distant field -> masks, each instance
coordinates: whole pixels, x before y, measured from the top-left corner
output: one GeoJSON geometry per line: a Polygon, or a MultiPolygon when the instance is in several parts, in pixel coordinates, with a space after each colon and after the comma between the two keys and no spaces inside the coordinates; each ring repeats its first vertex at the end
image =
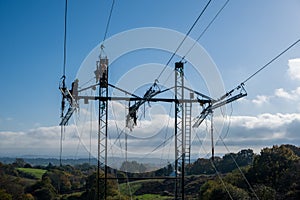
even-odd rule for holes
{"type": "Polygon", "coordinates": [[[122,194],[129,195],[134,193],[142,187],[142,183],[160,182],[164,181],[163,180],[159,179],[153,179],[151,180],[143,180],[133,181],[129,183],[124,183],[120,184],[120,189],[122,194]]]}
{"type": "Polygon", "coordinates": [[[139,189],[140,189],[141,185],[140,181],[135,181],[137,182],[132,182],[128,184],[126,183],[124,183],[120,184],[120,189],[121,193],[129,196],[134,193],[139,189]]]}
{"type": "MultiPolygon", "coordinates": [[[[142,187],[142,184],[150,184],[154,182],[161,182],[164,180],[158,179],[153,179],[151,180],[143,180],[135,181],[128,183],[124,183],[120,184],[120,188],[121,194],[128,195],[126,196],[130,196],[133,194],[142,187]]],[[[144,200],[162,199],[166,200],[170,199],[174,199],[171,197],[163,196],[156,194],[144,194],[142,195],[133,195],[133,199],[144,200]]]]}
{"type": "Polygon", "coordinates": [[[17,170],[22,171],[22,172],[30,174],[34,176],[35,178],[40,179],[41,179],[43,175],[47,170],[40,169],[30,168],[17,168],[17,170]]]}
{"type": "Polygon", "coordinates": [[[170,200],[174,198],[170,197],[166,197],[158,195],[152,194],[145,194],[143,195],[135,196],[136,199],[141,200],[148,200],[159,199],[170,200]]]}

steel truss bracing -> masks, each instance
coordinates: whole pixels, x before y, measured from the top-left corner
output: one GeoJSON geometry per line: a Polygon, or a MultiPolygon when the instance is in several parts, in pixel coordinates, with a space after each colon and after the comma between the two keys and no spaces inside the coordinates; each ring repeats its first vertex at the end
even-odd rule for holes
{"type": "Polygon", "coordinates": [[[178,199],[180,193],[181,198],[184,199],[184,191],[185,159],[185,139],[186,141],[185,134],[185,108],[183,100],[184,100],[184,69],[183,64],[182,62],[179,62],[175,63],[175,100],[177,100],[175,103],[175,178],[176,176],[175,183],[175,199],[178,199]],[[177,178],[180,177],[182,178],[177,178]]]}
{"type": "Polygon", "coordinates": [[[108,172],[107,161],[107,153],[108,119],[108,81],[107,77],[108,73],[108,59],[106,58],[100,58],[100,61],[97,61],[97,68],[95,72],[96,78],[96,82],[99,83],[99,97],[106,97],[105,99],[101,101],[99,99],[98,104],[98,113],[99,117],[98,122],[98,154],[97,181],[97,191],[98,199],[101,199],[100,195],[100,191],[101,187],[104,188],[104,199],[106,199],[107,193],[107,176],[108,172]],[[100,181],[100,168],[104,169],[104,181],[100,181]]]}
{"type": "MultiPolygon", "coordinates": [[[[185,198],[184,178],[185,176],[185,163],[187,158],[190,164],[191,150],[191,132],[192,126],[191,122],[192,112],[192,104],[196,103],[201,105],[203,109],[199,116],[196,118],[196,122],[192,127],[198,127],[207,116],[213,112],[213,110],[234,101],[247,95],[242,85],[241,85],[222,96],[217,101],[205,95],[186,87],[184,83],[184,64],[180,62],[175,63],[175,87],[169,88],[161,91],[156,81],[148,91],[141,97],[126,91],[118,87],[109,84],[108,79],[108,59],[100,56],[100,60],[97,62],[97,66],[95,72],[96,84],[78,90],[78,80],[75,80],[70,91],[63,84],[60,88],[63,96],[61,121],[60,125],[65,126],[73,113],[79,106],[78,102],[83,99],[85,104],[91,100],[98,101],[98,151],[97,198],[102,199],[107,197],[107,180],[112,179],[108,177],[108,162],[107,158],[108,152],[108,101],[123,101],[134,102],[133,106],[129,106],[128,113],[126,119],[126,125],[129,130],[133,129],[136,122],[136,115],[139,107],[147,102],[167,102],[175,104],[175,129],[174,133],[175,139],[174,152],[175,158],[174,162],[175,168],[175,177],[164,177],[164,179],[173,179],[175,182],[174,196],[176,200],[185,198]],[[115,97],[109,96],[109,87],[113,88],[130,95],[132,97],[115,97]],[[175,98],[156,98],[154,96],[174,88],[175,98]],[[98,87],[98,94],[95,96],[82,96],[80,93],[87,90],[94,90],[98,87]],[[69,109],[65,113],[63,112],[65,107],[64,103],[65,99],[69,102],[69,109]],[[190,97],[185,99],[185,92],[190,92],[190,97]],[[239,91],[237,95],[232,95],[235,91],[239,91]],[[104,195],[100,196],[100,191],[104,191],[104,195]],[[133,122],[130,127],[128,122],[133,122]],[[197,98],[193,97],[197,94],[197,98]]],[[[127,141],[127,134],[124,139],[127,141]]],[[[213,137],[212,139],[212,148],[213,146],[213,137]]],[[[154,178],[149,176],[149,179],[154,178]]],[[[148,177],[144,177],[146,180],[148,177]]],[[[127,144],[125,148],[127,149],[127,144]]],[[[127,161],[127,153],[126,158],[127,161]]]]}

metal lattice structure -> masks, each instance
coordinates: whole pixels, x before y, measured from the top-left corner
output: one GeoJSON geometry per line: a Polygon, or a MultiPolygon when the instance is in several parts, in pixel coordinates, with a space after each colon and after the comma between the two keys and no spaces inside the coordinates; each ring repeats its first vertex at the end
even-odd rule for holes
{"type": "MultiPolygon", "coordinates": [[[[100,177],[100,168],[102,163],[102,168],[104,168],[104,183],[103,187],[105,192],[104,193],[105,200],[107,195],[106,193],[107,189],[107,173],[108,175],[107,168],[107,148],[108,126],[108,61],[107,57],[103,58],[100,57],[100,61],[97,61],[97,68],[95,72],[96,78],[96,83],[100,83],[98,85],[99,96],[100,98],[104,97],[104,100],[100,101],[99,99],[98,104],[98,117],[99,115],[98,124],[99,122],[98,129],[98,146],[97,165],[98,163],[97,171],[98,177],[99,175],[100,177]]],[[[97,190],[98,198],[100,198],[99,193],[100,195],[100,190],[101,186],[100,182],[99,177],[97,179],[97,190]]]]}
{"type": "Polygon", "coordinates": [[[184,94],[184,66],[182,62],[178,62],[176,63],[175,64],[175,101],[176,99],[175,106],[175,179],[176,177],[175,184],[175,199],[178,199],[178,194],[181,194],[182,200],[184,197],[184,176],[185,170],[184,172],[185,160],[185,124],[185,117],[184,94]],[[178,177],[182,177],[179,180],[178,177]]]}
{"type": "MultiPolygon", "coordinates": [[[[175,104],[174,153],[175,177],[156,177],[162,179],[174,179],[174,195],[175,199],[185,199],[185,189],[184,187],[186,158],[190,164],[192,128],[193,127],[198,127],[207,116],[213,112],[213,110],[247,95],[242,85],[227,93],[217,100],[215,100],[194,90],[185,87],[184,80],[184,62],[179,62],[175,63],[175,87],[169,88],[162,91],[156,82],[148,89],[142,97],[130,93],[109,83],[108,70],[108,58],[100,56],[100,60],[96,64],[96,70],[94,71],[96,83],[88,87],[78,89],[78,80],[75,80],[72,85],[72,89],[68,90],[64,85],[60,89],[63,96],[63,102],[66,100],[69,102],[69,109],[64,113],[64,102],[62,104],[61,127],[67,125],[69,120],[74,112],[79,108],[78,102],[83,100],[86,105],[90,101],[98,101],[98,143],[97,156],[98,160],[97,179],[97,196],[100,200],[100,190],[104,188],[104,200],[107,196],[108,164],[108,105],[109,101],[123,101],[134,102],[134,104],[128,107],[128,113],[126,117],[126,127],[131,131],[136,124],[137,116],[137,112],[140,107],[147,102],[166,102],[175,104]],[[203,108],[201,113],[196,119],[196,123],[192,126],[192,103],[200,104],[203,108]],[[109,89],[110,87],[118,90],[126,94],[130,94],[132,97],[117,97],[109,96],[109,89]],[[175,96],[172,98],[155,98],[155,96],[173,88],[175,96]],[[98,95],[92,96],[78,95],[87,90],[97,90],[98,95]],[[232,96],[233,92],[237,90],[241,91],[238,95],[232,96]],[[185,98],[186,92],[190,92],[190,98],[185,98]],[[103,170],[104,175],[100,176],[100,170],[103,170]],[[197,98],[193,97],[197,94],[197,98]]],[[[126,147],[127,150],[127,133],[125,133],[126,147]]],[[[127,161],[127,153],[126,158],[127,161]]]]}

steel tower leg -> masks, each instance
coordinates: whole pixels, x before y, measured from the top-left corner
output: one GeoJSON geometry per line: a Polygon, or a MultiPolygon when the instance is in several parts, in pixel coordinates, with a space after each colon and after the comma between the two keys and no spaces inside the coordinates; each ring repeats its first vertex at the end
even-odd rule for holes
{"type": "Polygon", "coordinates": [[[184,102],[183,104],[184,96],[184,75],[183,68],[184,70],[183,64],[182,62],[178,62],[176,63],[175,64],[175,97],[176,101],[175,106],[175,199],[177,200],[179,198],[179,194],[181,194],[181,199],[184,199],[184,188],[185,166],[185,121],[184,102]],[[180,174],[178,174],[179,170],[180,168],[180,174]]]}
{"type": "Polygon", "coordinates": [[[212,154],[211,159],[212,157],[212,161],[214,161],[214,136],[213,133],[214,135],[213,129],[214,129],[213,125],[214,127],[213,122],[213,111],[211,111],[211,147],[212,149],[211,150],[212,154]]]}
{"type": "Polygon", "coordinates": [[[106,97],[105,100],[99,100],[98,108],[99,114],[98,112],[99,117],[98,122],[98,157],[97,180],[97,196],[99,200],[102,199],[100,195],[101,182],[102,184],[103,182],[104,195],[104,199],[108,198],[107,197],[107,176],[108,172],[107,163],[107,147],[108,117],[108,76],[107,78],[108,72],[108,59],[106,58],[100,58],[100,62],[97,62],[96,78],[98,74],[99,86],[99,99],[101,99],[101,97],[106,97]],[[104,177],[100,177],[100,168],[103,167],[104,169],[104,177]],[[104,179],[105,180],[100,182],[100,179],[104,179]]]}

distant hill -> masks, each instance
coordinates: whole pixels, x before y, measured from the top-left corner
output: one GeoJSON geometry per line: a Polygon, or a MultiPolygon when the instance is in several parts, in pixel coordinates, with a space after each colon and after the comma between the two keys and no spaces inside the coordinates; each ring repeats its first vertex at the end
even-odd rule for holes
{"type": "MultiPolygon", "coordinates": [[[[21,158],[27,163],[28,163],[33,166],[47,166],[50,162],[52,165],[59,166],[60,162],[58,158],[49,158],[45,157],[41,158],[33,156],[23,156],[21,157],[0,157],[0,162],[4,163],[5,164],[10,164],[14,162],[15,162],[16,158],[21,158]]],[[[62,159],[62,164],[65,165],[71,165],[73,166],[88,163],[91,165],[97,165],[97,159],[95,158],[87,159],[89,158],[79,158],[75,159],[69,158],[66,158],[62,159]]],[[[148,158],[143,162],[142,162],[144,165],[148,167],[148,169],[158,169],[158,166],[161,166],[161,163],[169,163],[165,160],[158,158],[148,158]]],[[[121,168],[124,161],[124,158],[118,157],[112,157],[114,158],[109,158],[109,160],[112,159],[113,161],[113,166],[109,166],[119,170],[121,168]]],[[[135,157],[128,159],[128,161],[132,161],[141,160],[140,158],[133,158],[135,157]]]]}
{"type": "MultiPolygon", "coordinates": [[[[58,166],[60,163],[59,159],[53,158],[26,158],[22,157],[26,163],[28,163],[34,166],[47,166],[50,162],[53,166],[54,165],[58,166]]],[[[97,160],[93,158],[94,159],[88,160],[90,159],[79,158],[81,159],[63,159],[62,162],[63,165],[72,165],[72,166],[90,162],[91,165],[97,165],[97,160]]],[[[16,157],[0,157],[0,162],[1,162],[5,164],[10,164],[16,161],[16,157]]]]}

